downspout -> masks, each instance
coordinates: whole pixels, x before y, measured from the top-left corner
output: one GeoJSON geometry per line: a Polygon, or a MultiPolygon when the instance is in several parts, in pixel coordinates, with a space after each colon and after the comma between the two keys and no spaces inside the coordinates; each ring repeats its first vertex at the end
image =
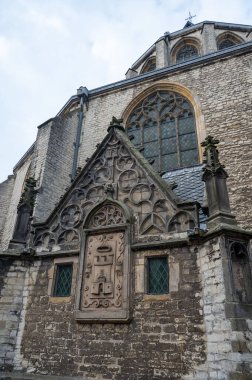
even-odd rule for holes
{"type": "Polygon", "coordinates": [[[80,110],[78,114],[78,124],[76,134],[76,138],[74,144],[74,152],[72,170],[70,177],[71,175],[71,180],[72,182],[75,178],[77,173],[77,168],[79,155],[80,141],[81,137],[82,127],[84,116],[84,104],[86,104],[86,108],[87,108],[88,98],[88,89],[85,87],[81,87],[77,90],[77,94],[80,99],[80,110]]]}

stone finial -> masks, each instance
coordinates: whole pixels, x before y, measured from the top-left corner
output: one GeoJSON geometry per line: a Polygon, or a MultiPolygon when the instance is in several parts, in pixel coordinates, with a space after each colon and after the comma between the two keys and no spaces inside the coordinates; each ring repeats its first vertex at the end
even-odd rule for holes
{"type": "MultiPolygon", "coordinates": [[[[203,155],[205,158],[203,162],[205,165],[204,172],[206,171],[210,171],[213,173],[220,169],[224,169],[225,166],[220,163],[219,158],[219,152],[217,148],[217,144],[219,144],[219,140],[215,139],[211,136],[210,135],[206,137],[206,139],[201,144],[201,146],[205,148],[203,155]]],[[[227,173],[224,171],[226,175],[227,177],[227,173]]]]}
{"type": "Polygon", "coordinates": [[[209,217],[207,222],[209,229],[214,228],[221,224],[236,224],[235,218],[231,213],[227,188],[226,179],[228,175],[224,169],[224,165],[221,164],[219,160],[219,154],[218,150],[216,146],[219,142],[219,140],[215,139],[211,136],[207,136],[205,140],[201,145],[206,149],[203,154],[205,158],[203,162],[205,163],[205,167],[203,169],[203,174],[202,179],[205,183],[206,187],[207,200],[209,212],[209,217]]]}
{"type": "Polygon", "coordinates": [[[119,128],[119,129],[124,131],[124,129],[122,125],[121,125],[123,121],[123,119],[117,119],[117,118],[113,116],[108,128],[108,132],[111,128],[119,128]]]}

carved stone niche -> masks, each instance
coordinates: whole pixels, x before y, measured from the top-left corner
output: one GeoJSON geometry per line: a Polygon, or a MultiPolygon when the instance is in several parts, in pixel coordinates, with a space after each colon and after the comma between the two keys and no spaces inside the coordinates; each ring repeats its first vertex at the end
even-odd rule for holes
{"type": "Polygon", "coordinates": [[[252,276],[248,250],[246,242],[234,241],[229,241],[229,251],[231,268],[232,280],[232,287],[233,301],[241,303],[250,304],[252,303],[252,276]]]}
{"type": "Polygon", "coordinates": [[[80,257],[80,266],[77,291],[75,316],[78,322],[94,323],[115,322],[121,323],[130,321],[130,291],[131,287],[130,238],[131,216],[127,207],[119,202],[110,200],[106,200],[91,210],[84,223],[84,237],[80,257]]]}

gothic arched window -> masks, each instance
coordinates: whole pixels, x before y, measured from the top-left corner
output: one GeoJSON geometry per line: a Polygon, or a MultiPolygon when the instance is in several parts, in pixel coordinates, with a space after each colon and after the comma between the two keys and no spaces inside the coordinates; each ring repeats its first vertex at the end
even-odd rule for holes
{"type": "Polygon", "coordinates": [[[194,45],[190,44],[185,44],[177,51],[176,56],[176,63],[181,63],[190,60],[199,56],[198,50],[194,45]]]}
{"type": "Polygon", "coordinates": [[[146,98],[135,108],[129,117],[127,122],[126,129],[128,135],[133,137],[132,142],[140,148],[144,148],[143,155],[148,159],[152,160],[154,168],[159,172],[167,171],[181,167],[193,166],[198,163],[198,154],[197,141],[193,108],[189,101],[177,93],[168,91],[157,91],[146,98]]]}
{"type": "Polygon", "coordinates": [[[152,57],[148,59],[143,66],[142,71],[141,69],[141,74],[146,73],[152,71],[156,69],[156,58],[154,57],[152,57]]]}
{"type": "Polygon", "coordinates": [[[222,50],[236,45],[244,42],[241,38],[233,33],[229,33],[224,33],[219,36],[218,35],[217,42],[218,50],[222,50]]]}
{"type": "Polygon", "coordinates": [[[220,51],[221,50],[237,45],[236,44],[236,43],[230,39],[226,38],[228,39],[223,40],[219,45],[218,47],[220,51]]]}

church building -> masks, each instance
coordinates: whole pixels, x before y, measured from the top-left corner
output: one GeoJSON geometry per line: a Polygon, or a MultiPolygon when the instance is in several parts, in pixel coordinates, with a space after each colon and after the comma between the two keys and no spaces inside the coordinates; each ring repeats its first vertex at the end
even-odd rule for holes
{"type": "Polygon", "coordinates": [[[39,126],[36,141],[14,167],[13,172],[0,186],[0,379],[44,380],[252,380],[252,259],[250,242],[252,237],[252,89],[252,26],[210,21],[194,24],[189,20],[181,30],[164,34],[128,69],[125,79],[93,89],[81,86],[56,115],[39,126]]]}

